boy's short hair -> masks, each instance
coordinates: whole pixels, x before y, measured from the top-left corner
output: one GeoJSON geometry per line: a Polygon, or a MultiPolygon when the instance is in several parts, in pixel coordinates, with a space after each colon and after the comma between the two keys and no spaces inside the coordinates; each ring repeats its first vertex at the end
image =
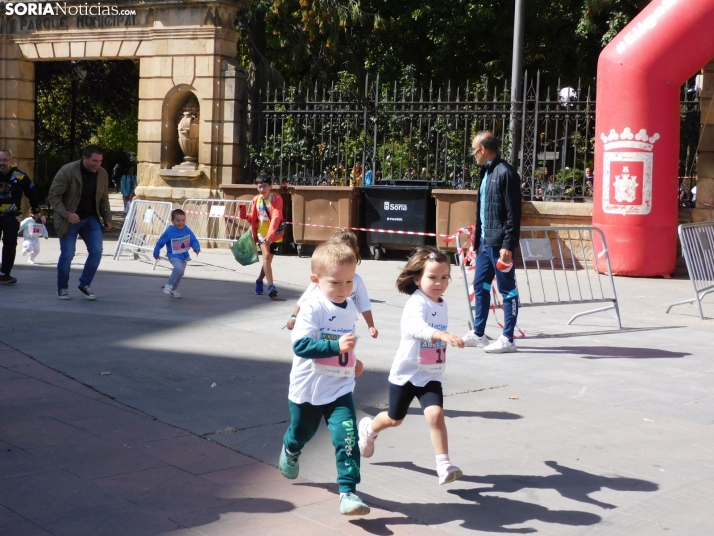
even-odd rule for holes
{"type": "Polygon", "coordinates": [[[186,216],[185,212],[181,209],[173,209],[171,213],[171,218],[172,222],[175,218],[175,217],[179,215],[186,216]]]}
{"type": "Polygon", "coordinates": [[[254,182],[254,184],[267,184],[272,185],[272,181],[268,174],[264,173],[259,173],[256,178],[254,182]]]}
{"type": "Polygon", "coordinates": [[[311,267],[312,273],[318,276],[323,275],[330,268],[338,265],[349,264],[357,265],[357,260],[355,255],[351,248],[343,243],[329,241],[318,245],[311,258],[311,267]]]}
{"type": "Polygon", "coordinates": [[[359,246],[357,236],[352,232],[348,230],[344,229],[337,232],[332,235],[329,240],[330,242],[341,243],[345,244],[352,249],[355,254],[357,260],[357,264],[361,264],[361,257],[359,253],[359,246]]]}

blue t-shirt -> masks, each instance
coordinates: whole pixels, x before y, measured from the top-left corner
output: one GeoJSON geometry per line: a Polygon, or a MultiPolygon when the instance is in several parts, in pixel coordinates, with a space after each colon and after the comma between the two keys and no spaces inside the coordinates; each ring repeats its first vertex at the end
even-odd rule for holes
{"type": "MultiPolygon", "coordinates": [[[[479,197],[480,195],[480,213],[479,215],[481,223],[481,241],[485,240],[485,197],[487,185],[489,177],[489,173],[488,170],[485,174],[480,186],[479,197]]],[[[491,162],[488,162],[486,166],[490,166],[491,162]]]]}

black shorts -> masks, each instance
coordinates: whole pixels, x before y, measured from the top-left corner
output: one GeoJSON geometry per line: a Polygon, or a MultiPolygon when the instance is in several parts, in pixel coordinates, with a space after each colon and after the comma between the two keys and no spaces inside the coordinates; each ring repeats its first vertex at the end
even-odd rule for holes
{"type": "Polygon", "coordinates": [[[414,397],[418,398],[422,409],[435,405],[443,408],[443,394],[441,381],[431,381],[422,387],[414,386],[410,381],[402,386],[389,383],[389,403],[388,416],[394,420],[403,420],[407,414],[410,405],[414,397]]]}

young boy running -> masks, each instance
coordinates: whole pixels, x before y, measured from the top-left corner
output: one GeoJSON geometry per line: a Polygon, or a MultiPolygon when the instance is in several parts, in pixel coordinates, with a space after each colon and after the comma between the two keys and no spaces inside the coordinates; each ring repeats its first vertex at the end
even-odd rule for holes
{"type": "Polygon", "coordinates": [[[176,209],[171,212],[171,219],[172,225],[168,227],[159,239],[154,249],[153,255],[155,259],[159,259],[161,249],[166,245],[167,251],[167,256],[173,268],[168,282],[163,288],[163,293],[179,299],[181,295],[177,290],[185,271],[187,263],[190,258],[189,249],[193,249],[197,256],[200,251],[200,244],[191,229],[186,226],[186,213],[180,209],[176,209]]]}
{"type": "Polygon", "coordinates": [[[311,259],[311,281],[319,288],[319,292],[313,292],[303,305],[292,333],[294,357],[290,376],[289,405],[291,423],[284,436],[279,464],[282,475],[293,480],[299,473],[299,456],[303,447],[315,434],[322,419],[327,423],[335,450],[340,499],[340,512],[345,515],[365,515],[371,510],[355,493],[357,485],[360,481],[360,453],[357,443],[357,429],[355,408],[352,395],[355,385],[355,378],[363,372],[362,363],[355,358],[354,350],[356,339],[354,334],[357,312],[353,301],[348,299],[352,291],[357,261],[353,251],[345,244],[326,242],[317,247],[311,259]]]}

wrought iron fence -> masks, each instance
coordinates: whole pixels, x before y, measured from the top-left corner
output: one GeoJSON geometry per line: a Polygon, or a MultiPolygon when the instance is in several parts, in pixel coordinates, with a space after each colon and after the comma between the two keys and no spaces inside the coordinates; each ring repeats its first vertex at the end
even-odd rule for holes
{"type": "MultiPolygon", "coordinates": [[[[263,98],[263,107],[253,119],[260,122],[262,143],[252,143],[247,168],[249,177],[261,172],[272,174],[279,183],[336,185],[392,179],[423,179],[443,181],[445,187],[469,189],[477,187],[478,173],[470,148],[472,136],[480,130],[491,130],[503,141],[503,157],[510,160],[511,136],[518,136],[520,149],[516,164],[522,178],[524,198],[534,200],[586,199],[592,195],[592,184],[585,172],[593,169],[596,103],[590,87],[541,88],[539,72],[532,78],[524,76],[524,101],[515,104],[519,130],[511,132],[509,128],[512,107],[507,85],[491,87],[485,82],[467,85],[463,88],[439,88],[419,89],[415,86],[385,85],[368,77],[360,91],[334,85],[329,88],[269,88],[263,98]]],[[[693,175],[699,131],[699,101],[697,95],[683,90],[681,107],[682,127],[682,175],[693,175]]]]}

